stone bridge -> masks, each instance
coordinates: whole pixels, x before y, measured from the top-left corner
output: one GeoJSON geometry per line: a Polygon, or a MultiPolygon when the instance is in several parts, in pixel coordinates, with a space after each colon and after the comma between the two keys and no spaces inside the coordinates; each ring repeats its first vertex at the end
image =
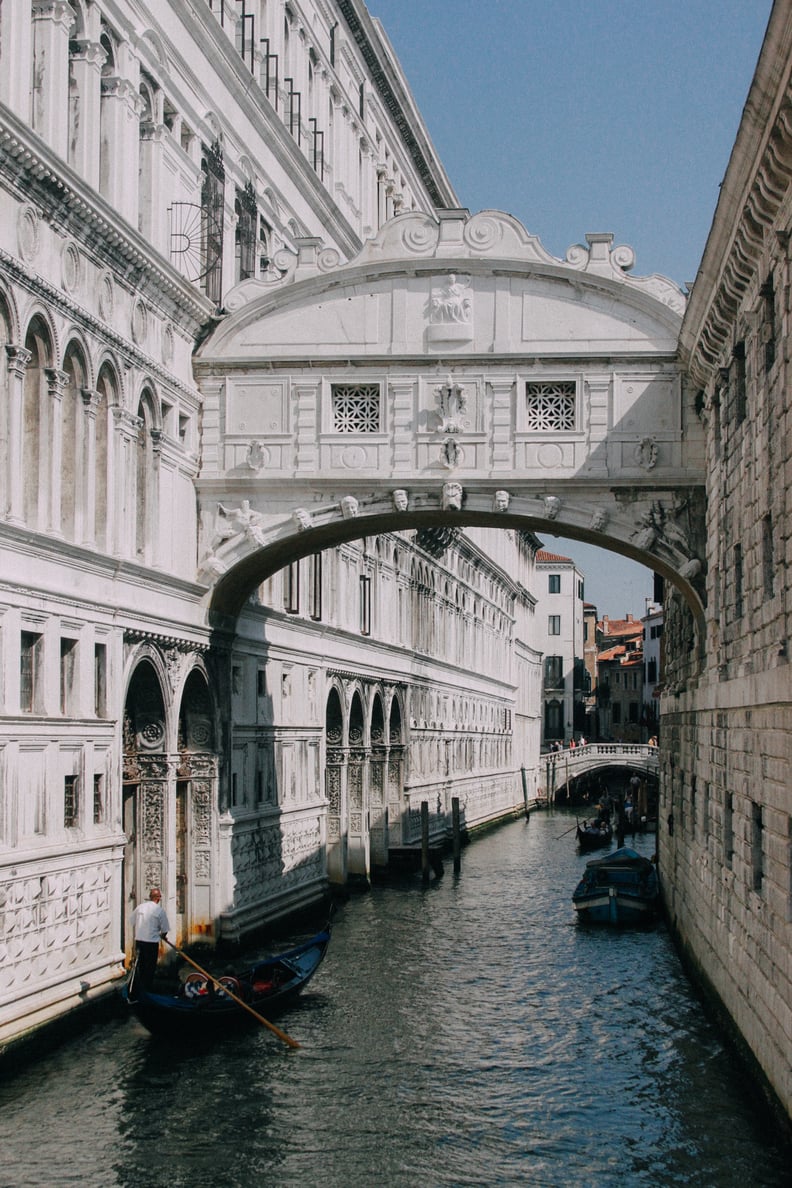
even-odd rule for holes
{"type": "Polygon", "coordinates": [[[543,756],[545,767],[545,787],[548,800],[552,801],[556,792],[569,784],[571,780],[586,774],[611,768],[627,769],[639,774],[657,777],[659,772],[658,747],[645,744],[612,743],[590,743],[543,756]]]}
{"type": "Polygon", "coordinates": [[[632,557],[678,585],[700,627],[704,586],[704,438],[695,393],[687,387],[675,354],[685,297],[664,277],[631,277],[632,251],[614,246],[609,234],[590,234],[558,260],[508,214],[444,209],[434,216],[410,212],[395,218],[347,264],[313,238],[301,241],[299,255],[278,253],[268,281],[246,280],[230,294],[224,315],[196,355],[196,373],[204,397],[203,454],[199,485],[202,579],[209,588],[206,604],[215,624],[230,628],[253,587],[287,562],[355,537],[429,526],[493,526],[579,539],[632,557]]]}

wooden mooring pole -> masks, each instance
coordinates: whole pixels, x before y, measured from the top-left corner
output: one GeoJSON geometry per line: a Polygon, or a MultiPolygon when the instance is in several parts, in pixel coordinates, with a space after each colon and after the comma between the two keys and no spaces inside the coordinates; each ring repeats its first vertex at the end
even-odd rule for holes
{"type": "Polygon", "coordinates": [[[452,842],[453,864],[454,874],[459,874],[461,865],[460,812],[460,805],[458,797],[452,797],[452,842]]]}
{"type": "Polygon", "coordinates": [[[429,847],[429,808],[428,801],[421,801],[421,862],[422,878],[424,883],[428,883],[430,878],[429,847]]]}

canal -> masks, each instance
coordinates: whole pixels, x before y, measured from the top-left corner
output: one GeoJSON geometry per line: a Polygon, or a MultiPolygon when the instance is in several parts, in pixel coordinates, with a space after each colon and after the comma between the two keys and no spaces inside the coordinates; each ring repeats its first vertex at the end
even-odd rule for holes
{"type": "MultiPolygon", "coordinates": [[[[304,1046],[290,1051],[263,1027],[204,1050],[172,1051],[124,1016],[94,1028],[0,1083],[0,1183],[6,1188],[70,1185],[100,1188],[281,1185],[332,1188],[393,1188],[442,1185],[651,1186],[679,1184],[722,1188],[788,1184],[790,1153],[764,1113],[761,1100],[708,1019],[685,978],[665,928],[619,933],[581,927],[574,920],[570,895],[585,859],[577,854],[567,812],[555,811],[516,821],[478,840],[463,851],[461,875],[354,896],[339,909],[329,956],[303,1000],[278,1022],[304,1046]]],[[[653,837],[635,846],[651,854],[653,837]]]]}

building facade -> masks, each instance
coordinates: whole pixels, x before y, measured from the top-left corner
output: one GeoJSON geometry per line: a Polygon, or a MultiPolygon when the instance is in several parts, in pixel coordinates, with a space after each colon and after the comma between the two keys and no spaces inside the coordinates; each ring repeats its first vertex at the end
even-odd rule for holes
{"type": "MultiPolygon", "coordinates": [[[[207,616],[195,491],[205,444],[204,400],[193,376],[192,353],[220,315],[229,290],[282,275],[282,255],[322,250],[344,260],[394,214],[456,204],[390,48],[362,3],[118,3],[100,0],[21,0],[0,5],[0,603],[0,882],[2,893],[0,1041],[11,1039],[107,991],[130,948],[129,912],[151,884],[160,884],[176,941],[233,938],[321,896],[329,879],[367,878],[393,845],[413,841],[421,800],[430,802],[433,834],[444,834],[452,783],[470,827],[516,807],[538,757],[538,729],[524,691],[538,685],[529,590],[535,546],[529,537],[368,540],[292,565],[248,601],[235,633],[219,635],[207,616]]],[[[234,534],[244,517],[239,507],[217,512],[219,534],[234,534]]]]}
{"type": "Polygon", "coordinates": [[[676,596],[666,597],[664,694],[661,701],[662,819],[660,858],[671,920],[698,973],[720,1001],[739,1036],[787,1112],[792,1114],[792,985],[789,956],[792,946],[792,714],[789,660],[792,601],[790,554],[792,427],[790,404],[790,244],[792,240],[792,4],[779,0],[774,7],[682,328],[681,357],[698,389],[697,402],[707,435],[707,627],[702,672],[695,673],[696,653],[676,596]]]}
{"type": "Polygon", "coordinates": [[[575,736],[579,737],[586,730],[585,699],[588,683],[584,660],[583,631],[584,606],[583,597],[583,576],[570,558],[541,548],[536,559],[536,587],[538,632],[544,657],[544,689],[543,744],[545,748],[554,742],[568,743],[575,736]]]}

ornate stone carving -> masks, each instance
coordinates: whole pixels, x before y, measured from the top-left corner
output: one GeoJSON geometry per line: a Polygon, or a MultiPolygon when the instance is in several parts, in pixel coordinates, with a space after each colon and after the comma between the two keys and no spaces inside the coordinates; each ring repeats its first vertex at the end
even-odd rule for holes
{"type": "Polygon", "coordinates": [[[599,507],[593,511],[590,523],[590,529],[600,532],[605,530],[608,524],[610,517],[609,509],[599,507]]]}
{"type": "Polygon", "coordinates": [[[508,511],[510,500],[509,492],[505,490],[499,490],[495,492],[493,499],[493,510],[497,512],[504,512],[508,511]]]}
{"type": "Polygon", "coordinates": [[[242,536],[246,537],[261,546],[266,542],[261,525],[264,518],[261,513],[256,512],[251,508],[249,500],[243,500],[238,508],[226,508],[223,504],[218,504],[218,510],[224,518],[218,526],[214,542],[214,549],[220,544],[232,539],[242,536]]]}
{"type": "Polygon", "coordinates": [[[441,503],[443,510],[450,510],[459,511],[462,507],[464,492],[461,484],[454,481],[449,481],[444,484],[442,490],[441,503]]]}
{"type": "Polygon", "coordinates": [[[394,510],[398,512],[403,512],[408,510],[409,502],[408,492],[404,489],[397,489],[392,492],[392,498],[394,510]]]}
{"type": "Polygon", "coordinates": [[[342,515],[344,519],[348,519],[357,517],[359,513],[359,508],[358,501],[354,496],[348,495],[341,499],[340,504],[342,515]]]}
{"type": "Polygon", "coordinates": [[[296,508],[292,513],[292,519],[299,532],[303,531],[311,527],[311,514],[304,508],[296,508]]]}
{"type": "Polygon", "coordinates": [[[561,499],[556,496],[548,495],[543,498],[544,512],[547,519],[554,520],[558,518],[561,509],[562,503],[561,499]]]}
{"type": "Polygon", "coordinates": [[[656,466],[658,458],[658,446],[654,437],[643,437],[636,446],[634,452],[634,457],[637,465],[646,471],[650,471],[656,466]]]}
{"type": "Polygon", "coordinates": [[[450,274],[444,287],[432,290],[430,302],[430,316],[432,324],[471,323],[473,314],[473,294],[469,284],[469,278],[458,277],[454,274],[450,274]]]}

